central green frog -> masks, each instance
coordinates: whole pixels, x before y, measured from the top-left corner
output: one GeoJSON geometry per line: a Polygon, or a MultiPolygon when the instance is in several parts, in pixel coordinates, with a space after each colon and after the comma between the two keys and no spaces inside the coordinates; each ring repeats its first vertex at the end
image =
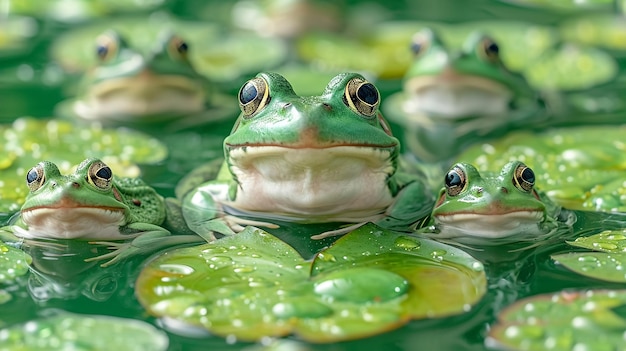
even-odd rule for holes
{"type": "Polygon", "coordinates": [[[400,145],[379,111],[380,96],[376,87],[358,74],[344,73],[332,78],[322,95],[306,97],[297,96],[291,85],[283,76],[273,73],[261,73],[241,86],[239,94],[241,114],[231,133],[224,141],[225,161],[216,179],[198,186],[182,199],[182,212],[188,226],[200,235],[216,232],[227,235],[240,231],[245,224],[273,226],[270,222],[274,220],[298,223],[329,223],[333,222],[354,223],[350,226],[314,238],[343,233],[368,221],[388,226],[408,224],[429,214],[433,199],[422,178],[398,171],[400,145]],[[263,222],[246,220],[242,217],[259,219],[263,222]]]}
{"type": "Polygon", "coordinates": [[[72,108],[74,113],[80,117],[93,120],[119,120],[124,121],[145,119],[149,121],[172,118],[200,112],[206,109],[208,81],[194,69],[187,57],[189,46],[183,39],[169,32],[164,32],[151,52],[145,53],[132,48],[117,32],[110,30],[97,37],[95,48],[99,63],[85,77],[81,85],[82,96],[73,103],[72,108]]]}
{"type": "Polygon", "coordinates": [[[414,35],[411,44],[411,48],[414,54],[413,64],[405,74],[403,91],[389,97],[386,113],[390,119],[403,126],[407,147],[419,158],[426,161],[443,161],[457,154],[464,146],[478,138],[497,135],[539,116],[537,107],[540,106],[536,93],[523,77],[507,69],[500,58],[500,48],[493,39],[479,32],[470,33],[460,50],[456,50],[446,47],[433,30],[425,28],[414,35]]]}
{"type": "Polygon", "coordinates": [[[556,228],[561,212],[561,208],[535,189],[535,175],[532,169],[518,161],[511,161],[506,164],[499,173],[483,172],[482,176],[475,167],[466,163],[458,163],[451,167],[444,178],[445,185],[440,191],[431,216],[431,227],[425,229],[439,239],[452,239],[457,242],[467,243],[496,244],[501,243],[508,238],[517,241],[531,241],[549,234],[556,228]]]}
{"type": "MultiPolygon", "coordinates": [[[[38,164],[27,172],[26,179],[30,191],[17,217],[11,225],[1,228],[0,235],[7,242],[18,242],[22,240],[65,239],[87,240],[97,244],[107,245],[114,251],[89,259],[94,260],[112,259],[102,265],[107,266],[132,255],[149,251],[178,242],[185,242],[190,236],[170,236],[170,231],[160,226],[166,220],[166,207],[163,198],[139,178],[114,177],[111,168],[98,159],[91,158],[83,161],[71,175],[62,175],[54,163],[45,161],[38,164]]],[[[194,236],[191,241],[201,241],[200,237],[194,236]]]]}

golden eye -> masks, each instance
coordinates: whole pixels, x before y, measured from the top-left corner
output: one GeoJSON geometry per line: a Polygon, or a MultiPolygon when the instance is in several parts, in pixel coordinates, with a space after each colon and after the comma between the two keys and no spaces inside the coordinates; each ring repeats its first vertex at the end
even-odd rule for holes
{"type": "Polygon", "coordinates": [[[183,59],[187,59],[187,55],[189,51],[189,44],[181,38],[177,36],[172,36],[168,44],[168,49],[171,56],[176,58],[183,59]]]}
{"type": "Polygon", "coordinates": [[[113,174],[111,169],[107,165],[100,161],[94,161],[90,166],[88,172],[88,180],[98,188],[103,190],[107,190],[111,188],[112,184],[113,174]]]}
{"type": "Polygon", "coordinates": [[[428,50],[431,42],[433,33],[430,29],[424,29],[414,34],[411,40],[410,48],[413,53],[415,57],[420,55],[428,50]]]}
{"type": "Polygon", "coordinates": [[[371,83],[359,77],[356,77],[349,81],[346,86],[345,91],[344,101],[350,108],[364,116],[369,117],[375,116],[377,113],[380,100],[380,95],[376,87],[371,83]]]}
{"type": "Polygon", "coordinates": [[[462,192],[465,188],[467,183],[467,178],[464,170],[457,166],[455,166],[451,169],[450,169],[446,175],[444,180],[447,194],[450,196],[456,196],[462,192]]]}
{"type": "Polygon", "coordinates": [[[31,192],[38,190],[45,183],[46,179],[44,169],[44,163],[39,163],[34,167],[30,169],[26,175],[27,184],[31,192]]]}
{"type": "Polygon", "coordinates": [[[99,36],[96,40],[96,54],[100,61],[104,62],[115,56],[119,48],[120,38],[115,32],[109,31],[99,36]]]}
{"type": "Polygon", "coordinates": [[[494,63],[499,61],[499,52],[500,50],[498,44],[492,39],[486,36],[480,43],[479,48],[481,56],[485,58],[489,61],[494,63]]]}
{"type": "Polygon", "coordinates": [[[528,167],[524,164],[520,163],[515,170],[513,181],[514,185],[520,190],[526,192],[531,192],[535,184],[536,177],[532,169],[528,167]]]}
{"type": "Polygon", "coordinates": [[[240,108],[244,117],[248,118],[260,111],[267,105],[270,100],[268,83],[262,78],[258,77],[250,80],[243,85],[240,90],[238,96],[240,108]]]}

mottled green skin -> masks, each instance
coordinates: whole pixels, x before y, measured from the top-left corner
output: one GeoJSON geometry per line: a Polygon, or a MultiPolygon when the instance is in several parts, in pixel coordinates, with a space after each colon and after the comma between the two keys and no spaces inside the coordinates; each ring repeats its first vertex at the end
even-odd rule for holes
{"type": "Polygon", "coordinates": [[[376,105],[365,115],[349,102],[346,94],[347,88],[354,80],[366,82],[360,75],[350,73],[340,74],[331,80],[321,96],[299,97],[284,77],[274,73],[261,73],[251,81],[266,82],[268,95],[264,106],[251,114],[242,106],[242,112],[231,134],[224,141],[225,162],[216,178],[195,188],[184,197],[182,212],[190,228],[200,234],[211,232],[234,234],[219,214],[225,210],[230,215],[303,223],[341,222],[356,223],[371,221],[384,222],[391,226],[410,223],[427,215],[433,198],[420,178],[398,171],[399,142],[391,133],[376,105]],[[355,179],[342,178],[349,164],[354,164],[370,175],[372,180],[363,179],[361,174],[354,175],[355,179]],[[370,208],[358,208],[349,200],[342,202],[342,196],[358,196],[362,195],[359,201],[375,201],[370,208]],[[267,147],[273,148],[273,155],[246,169],[248,163],[257,162],[255,157],[267,147]],[[257,177],[255,182],[250,182],[248,178],[267,171],[272,174],[257,177]],[[382,200],[368,200],[366,193],[382,200]],[[276,175],[274,169],[280,169],[284,176],[276,175]],[[297,201],[306,197],[308,202],[304,204],[297,201]],[[303,168],[306,175],[299,174],[303,168]]]}

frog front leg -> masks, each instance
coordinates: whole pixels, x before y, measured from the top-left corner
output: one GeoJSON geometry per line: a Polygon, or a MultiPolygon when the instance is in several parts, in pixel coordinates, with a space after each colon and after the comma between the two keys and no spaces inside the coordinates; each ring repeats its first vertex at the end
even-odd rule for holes
{"type": "Polygon", "coordinates": [[[171,232],[157,225],[146,223],[132,223],[125,228],[130,232],[138,232],[135,234],[130,234],[132,240],[120,242],[116,241],[91,241],[90,244],[105,245],[113,251],[106,254],[87,259],[84,261],[97,261],[111,259],[100,266],[107,267],[132,256],[156,251],[165,248],[180,244],[204,242],[204,239],[196,235],[171,235],[171,232]]]}
{"type": "Polygon", "coordinates": [[[268,227],[269,228],[276,228],[279,226],[269,223],[260,221],[248,220],[232,215],[227,215],[216,199],[220,199],[224,197],[228,186],[220,184],[211,184],[207,186],[200,187],[186,195],[183,199],[182,204],[182,212],[185,222],[189,228],[209,242],[216,239],[215,233],[225,236],[234,235],[244,229],[247,225],[268,227]]]}

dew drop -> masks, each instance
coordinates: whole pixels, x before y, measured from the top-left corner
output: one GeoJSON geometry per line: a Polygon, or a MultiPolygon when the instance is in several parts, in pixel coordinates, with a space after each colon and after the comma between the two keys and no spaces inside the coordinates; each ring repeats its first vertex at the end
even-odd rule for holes
{"type": "Polygon", "coordinates": [[[580,256],[579,258],[578,256],[578,261],[581,262],[596,262],[599,260],[596,257],[592,256],[580,256]]]}
{"type": "Polygon", "coordinates": [[[297,318],[320,318],[332,315],[333,311],[330,307],[320,302],[310,299],[300,298],[302,299],[294,299],[290,301],[277,303],[272,308],[272,313],[277,317],[282,319],[297,318]]]}
{"type": "Polygon", "coordinates": [[[410,251],[419,249],[421,245],[419,241],[415,239],[405,236],[401,236],[396,239],[394,243],[396,247],[398,247],[405,250],[410,251]]]}
{"type": "Polygon", "coordinates": [[[598,243],[593,243],[593,247],[598,248],[604,250],[614,250],[618,248],[618,246],[612,243],[609,243],[602,242],[598,243]]]}
{"type": "Polygon", "coordinates": [[[390,300],[406,294],[409,288],[409,283],[401,276],[385,270],[370,268],[354,268],[335,271],[330,273],[322,280],[315,283],[314,288],[315,293],[331,300],[346,301],[356,303],[382,302],[390,300]]]}
{"type": "Polygon", "coordinates": [[[186,275],[192,274],[195,270],[191,267],[187,265],[179,264],[162,264],[161,266],[160,264],[160,269],[166,272],[175,274],[186,275]]]}
{"type": "Polygon", "coordinates": [[[610,234],[605,237],[606,240],[612,240],[619,241],[626,240],[626,235],[620,234],[610,234]]]}
{"type": "Polygon", "coordinates": [[[334,255],[327,253],[319,253],[317,257],[317,259],[319,259],[325,262],[336,262],[336,259],[334,255]]]}

